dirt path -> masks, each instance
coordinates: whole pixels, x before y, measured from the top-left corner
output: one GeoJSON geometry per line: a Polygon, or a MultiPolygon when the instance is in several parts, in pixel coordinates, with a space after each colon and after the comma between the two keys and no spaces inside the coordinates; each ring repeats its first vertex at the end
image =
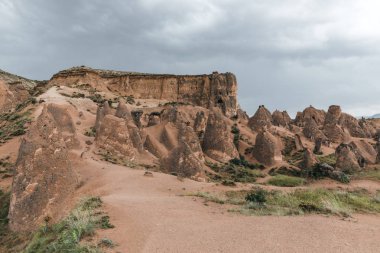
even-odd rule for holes
{"type": "Polygon", "coordinates": [[[180,181],[175,177],[160,173],[155,173],[153,178],[143,176],[144,172],[106,163],[93,161],[88,159],[88,165],[81,169],[84,179],[88,182],[83,188],[84,192],[101,195],[115,229],[102,231],[98,236],[110,238],[119,245],[114,252],[176,252],[181,253],[192,252],[196,253],[203,252],[211,253],[216,252],[377,252],[380,248],[380,216],[356,216],[354,221],[344,221],[336,217],[310,216],[288,217],[250,217],[226,212],[226,207],[215,204],[206,207],[201,199],[177,196],[184,192],[207,191],[215,189],[213,184],[195,182],[190,180],[180,181]]]}

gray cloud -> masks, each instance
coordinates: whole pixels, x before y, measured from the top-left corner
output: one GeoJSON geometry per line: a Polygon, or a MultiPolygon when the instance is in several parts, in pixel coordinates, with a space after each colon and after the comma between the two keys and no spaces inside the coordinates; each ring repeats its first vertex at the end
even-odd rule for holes
{"type": "Polygon", "coordinates": [[[260,103],[272,109],[286,109],[293,114],[311,104],[325,109],[331,104],[341,104],[344,110],[358,115],[380,113],[380,105],[378,101],[380,72],[378,68],[380,61],[378,45],[380,41],[380,19],[375,11],[380,8],[380,4],[374,0],[361,1],[347,0],[330,1],[326,0],[182,0],[132,0],[128,1],[72,0],[59,1],[39,0],[0,0],[0,14],[2,18],[0,25],[0,68],[34,79],[46,79],[59,70],[73,66],[84,65],[99,68],[161,73],[207,73],[214,70],[234,72],[238,76],[239,88],[239,98],[243,108],[252,114],[260,103]]]}

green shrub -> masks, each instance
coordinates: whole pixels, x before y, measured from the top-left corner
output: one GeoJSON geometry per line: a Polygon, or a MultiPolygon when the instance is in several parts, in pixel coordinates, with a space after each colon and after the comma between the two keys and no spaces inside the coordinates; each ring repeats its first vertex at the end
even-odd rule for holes
{"type": "Polygon", "coordinates": [[[336,157],[334,153],[324,156],[319,156],[318,154],[317,158],[320,164],[321,163],[325,163],[333,167],[335,166],[336,162],[336,157]]]}
{"type": "Polygon", "coordinates": [[[258,188],[250,192],[246,195],[245,200],[248,202],[252,202],[260,204],[264,204],[266,201],[266,200],[268,193],[267,191],[261,188],[258,188]]]}
{"type": "Polygon", "coordinates": [[[305,184],[305,179],[297,177],[295,177],[284,175],[276,175],[274,176],[268,180],[268,184],[276,186],[285,187],[293,187],[300,186],[304,184],[305,184]]]}
{"type": "MultiPolygon", "coordinates": [[[[97,228],[101,228],[103,223],[103,218],[99,216],[102,213],[97,210],[103,204],[99,197],[91,197],[82,201],[69,215],[69,216],[57,224],[51,225],[48,223],[49,219],[46,219],[46,225],[39,229],[34,236],[32,240],[26,248],[25,253],[44,252],[100,252],[96,245],[83,245],[79,243],[85,236],[92,236],[97,228]]],[[[107,225],[109,222],[108,217],[107,219],[107,225]]]]}

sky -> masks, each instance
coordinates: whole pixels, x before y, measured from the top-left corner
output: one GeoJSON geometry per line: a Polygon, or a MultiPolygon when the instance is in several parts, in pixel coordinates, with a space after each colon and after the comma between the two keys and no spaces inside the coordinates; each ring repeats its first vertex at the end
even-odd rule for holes
{"type": "Polygon", "coordinates": [[[251,116],[261,104],[272,110],[286,110],[292,115],[310,105],[326,110],[330,104],[340,104],[343,110],[356,116],[380,114],[380,1],[376,0],[146,0],[64,0],[0,0],[0,69],[32,79],[45,80],[60,70],[75,66],[85,65],[96,68],[155,73],[200,74],[215,72],[233,72],[237,77],[239,87],[239,103],[251,116]]]}

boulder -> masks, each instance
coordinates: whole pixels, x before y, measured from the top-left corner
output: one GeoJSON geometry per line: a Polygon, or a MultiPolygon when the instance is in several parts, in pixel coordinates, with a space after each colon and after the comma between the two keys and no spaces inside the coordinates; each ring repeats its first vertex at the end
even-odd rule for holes
{"type": "Polygon", "coordinates": [[[10,228],[14,231],[22,231],[33,230],[37,228],[42,224],[45,217],[50,217],[54,223],[60,216],[62,206],[67,198],[73,193],[78,183],[78,178],[71,164],[69,156],[69,144],[73,141],[67,142],[67,131],[75,137],[75,129],[72,128],[73,124],[70,114],[62,107],[54,104],[44,105],[42,112],[35,123],[31,126],[27,135],[22,139],[16,164],[16,174],[13,180],[12,188],[11,201],[9,212],[9,222],[10,228]]]}
{"type": "Polygon", "coordinates": [[[253,155],[256,159],[258,161],[263,164],[267,166],[271,166],[278,162],[282,160],[281,149],[281,145],[279,140],[273,135],[268,131],[264,130],[259,132],[256,138],[256,142],[254,147],[253,150],[253,155]]]}
{"type": "Polygon", "coordinates": [[[254,115],[249,119],[248,126],[252,129],[256,131],[260,131],[263,127],[270,128],[272,125],[272,116],[269,110],[264,107],[264,105],[260,105],[258,109],[254,115]]]}

